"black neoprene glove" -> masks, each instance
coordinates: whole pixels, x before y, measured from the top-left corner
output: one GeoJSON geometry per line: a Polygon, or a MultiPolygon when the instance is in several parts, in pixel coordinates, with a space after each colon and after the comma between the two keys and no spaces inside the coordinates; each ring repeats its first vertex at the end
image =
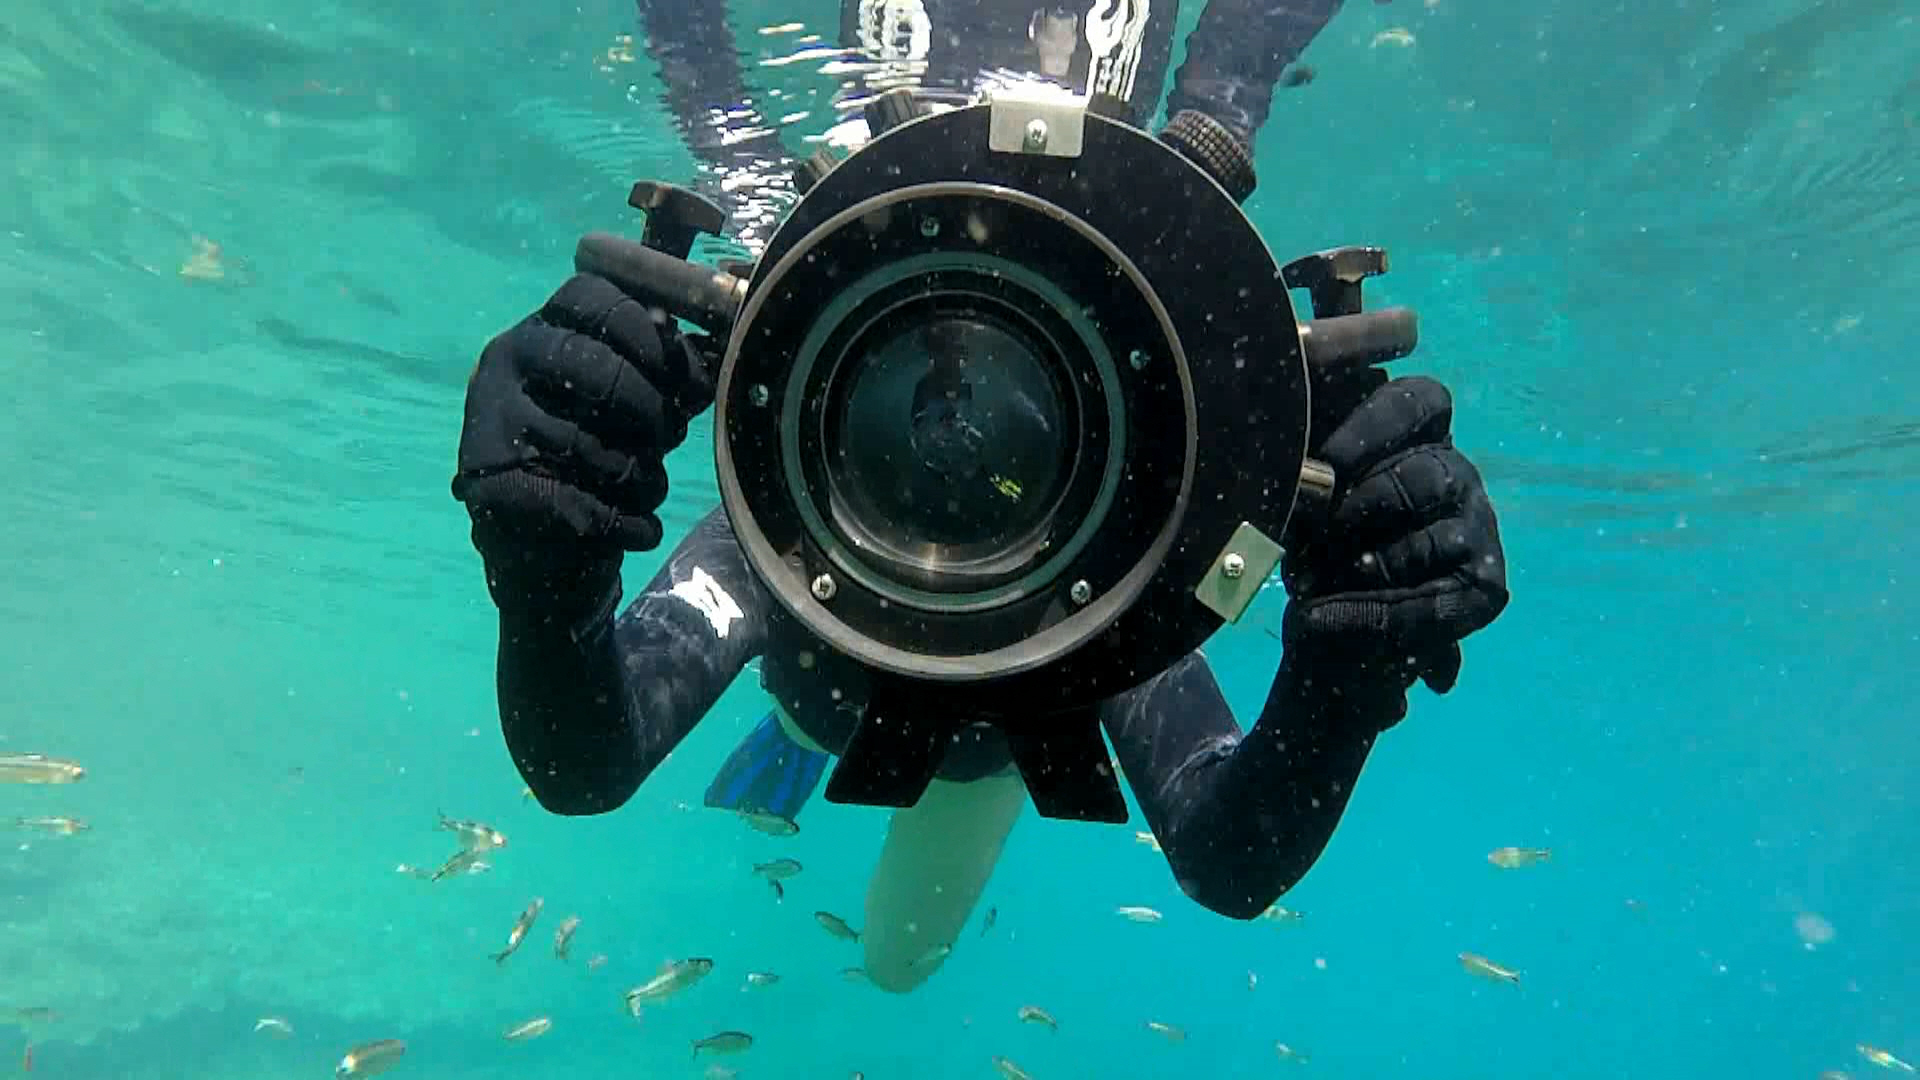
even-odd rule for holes
{"type": "Polygon", "coordinates": [[[1495,514],[1477,469],[1451,444],[1452,397],[1441,383],[1420,376],[1386,381],[1384,377],[1310,452],[1333,467],[1337,483],[1326,519],[1296,535],[1281,567],[1290,598],[1281,632],[1288,659],[1361,696],[1398,696],[1398,706],[1380,721],[1385,727],[1405,715],[1404,693],[1417,678],[1443,695],[1455,685],[1462,663],[1460,640],[1490,624],[1509,603],[1505,563],[1495,514]]]}
{"type": "Polygon", "coordinates": [[[453,494],[470,512],[473,542],[486,563],[490,592],[503,611],[532,611],[570,622],[616,593],[621,552],[652,550],[663,538],[656,511],[668,493],[664,457],[684,440],[690,420],[712,403],[713,388],[702,340],[682,335],[670,315],[639,303],[602,278],[583,274],[571,278],[538,311],[487,344],[469,381],[453,494]]]}

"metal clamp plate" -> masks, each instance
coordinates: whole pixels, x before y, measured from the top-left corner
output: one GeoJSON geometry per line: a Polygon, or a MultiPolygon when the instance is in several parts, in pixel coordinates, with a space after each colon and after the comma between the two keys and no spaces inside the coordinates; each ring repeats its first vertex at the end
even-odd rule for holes
{"type": "Polygon", "coordinates": [[[1282,547],[1251,524],[1242,521],[1195,589],[1195,596],[1202,604],[1229,622],[1237,622],[1265,584],[1282,557],[1282,547]]]}
{"type": "Polygon", "coordinates": [[[994,90],[989,101],[990,114],[989,147],[991,151],[1077,159],[1082,153],[1086,110],[1090,99],[1048,84],[1023,84],[994,90]]]}

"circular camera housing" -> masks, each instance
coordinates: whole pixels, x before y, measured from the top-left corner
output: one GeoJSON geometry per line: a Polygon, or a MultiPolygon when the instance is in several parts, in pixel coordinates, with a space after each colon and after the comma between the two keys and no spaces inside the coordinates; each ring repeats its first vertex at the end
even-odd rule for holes
{"type": "Polygon", "coordinates": [[[1276,538],[1284,531],[1305,451],[1308,394],[1300,340],[1277,265],[1230,195],[1166,145],[1122,123],[1088,113],[1075,158],[991,151],[988,104],[918,118],[880,137],[818,179],[759,258],[721,370],[715,424],[722,500],[750,560],[783,606],[834,648],[874,670],[933,684],[966,708],[999,712],[1009,692],[1041,711],[1099,700],[1152,675],[1205,640],[1222,620],[1192,597],[1195,585],[1243,521],[1276,538]]]}

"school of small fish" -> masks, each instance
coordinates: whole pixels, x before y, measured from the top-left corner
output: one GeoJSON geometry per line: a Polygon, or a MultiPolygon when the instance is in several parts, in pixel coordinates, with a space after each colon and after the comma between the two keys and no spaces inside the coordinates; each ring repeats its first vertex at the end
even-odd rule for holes
{"type": "MultiPolygon", "coordinates": [[[[0,784],[47,786],[76,784],[87,776],[86,770],[78,763],[37,753],[0,753],[0,784]]],[[[0,1020],[22,1028],[26,1035],[22,1056],[22,1071],[32,1071],[35,1037],[39,1028],[55,1018],[53,1010],[44,1007],[30,1006],[15,1008],[0,1016],[0,1020]]],[[[16,827],[49,835],[70,837],[89,830],[88,824],[74,818],[61,816],[32,816],[14,818],[16,827]]]]}
{"type": "MultiPolygon", "coordinates": [[[[437,829],[454,834],[459,847],[436,871],[400,864],[402,873],[432,881],[485,870],[485,856],[507,847],[506,835],[484,823],[440,815],[437,829]]],[[[667,960],[649,979],[623,992],[626,1012],[638,1020],[646,1008],[667,1003],[705,980],[717,966],[710,957],[667,960]]],[[[57,785],[76,783],[88,774],[76,763],[32,753],[0,754],[0,784],[57,785]]],[[[401,1064],[408,1045],[401,1039],[381,1038],[355,1045],[336,1062],[334,1080],[360,1080],[381,1075],[401,1064]]],[[[752,1033],[724,1029],[691,1042],[691,1058],[732,1056],[748,1052],[756,1043],[752,1033]]],[[[1456,958],[1466,974],[1515,989],[1521,986],[1521,971],[1478,953],[1463,950],[1456,958]]],[[[544,910],[544,900],[536,897],[526,904],[510,928],[503,948],[489,957],[502,966],[522,947],[544,910]]],[[[1503,872],[1545,865],[1553,859],[1550,848],[1508,846],[1492,849],[1485,859],[1503,872]]],[[[804,871],[798,859],[783,857],[752,864],[752,874],[769,886],[777,901],[785,899],[786,884],[804,871]]],[[[29,1032],[21,1064],[32,1070],[35,1030],[55,1018],[52,1009],[18,1008],[0,1018],[29,1032]]],[[[60,815],[15,817],[17,828],[70,837],[88,829],[86,823],[60,815]]],[[[539,1014],[504,1029],[502,1040],[521,1044],[548,1035],[554,1027],[551,1017],[539,1014]]],[[[1886,1049],[1859,1042],[1855,1050],[1869,1065],[1912,1076],[1917,1068],[1886,1049]]],[[[842,942],[861,943],[862,933],[833,911],[816,910],[812,917],[827,935],[842,942]]],[[[797,822],[767,815],[742,814],[749,828],[782,839],[799,834],[797,822]]],[[[571,914],[553,932],[552,951],[555,958],[566,963],[582,919],[571,914]]],[[[1810,948],[1833,939],[1832,927],[1809,913],[1801,913],[1795,925],[1810,948]]],[[[1018,1007],[1016,1021],[1058,1033],[1061,1025],[1047,1009],[1030,1004],[1018,1007]]],[[[1145,1030],[1176,1046],[1187,1041],[1186,1029],[1167,1020],[1144,1019],[1145,1030]]],[[[1124,920],[1146,925],[1162,923],[1166,916],[1150,906],[1124,905],[1113,909],[1124,920]]],[[[283,1040],[294,1036],[293,1023],[280,1015],[257,1019],[253,1031],[283,1040]]],[[[1261,921],[1294,926],[1304,921],[1303,913],[1274,903],[1257,917],[1261,921]]],[[[989,1062],[1003,1080],[1033,1080],[1032,1075],[1007,1056],[994,1056],[989,1062]]],[[[761,990],[777,985],[782,977],[773,971],[747,971],[742,990],[761,990]]],[[[912,962],[916,966],[942,964],[954,951],[952,943],[938,943],[912,962]]],[[[1306,1065],[1310,1055],[1284,1042],[1273,1043],[1276,1058],[1286,1063],[1306,1065]]],[[[736,1080],[737,1071],[714,1062],[703,1073],[704,1080],[736,1080]]],[[[863,984],[871,981],[863,967],[842,968],[843,980],[863,984]]],[[[1156,852],[1162,849],[1151,833],[1137,832],[1136,841],[1156,852]]],[[[991,928],[999,912],[990,907],[982,920],[981,935],[991,928]]],[[[598,953],[584,964],[589,973],[606,964],[606,956],[598,953]]],[[[1847,1072],[1829,1069],[1820,1080],[1848,1080],[1847,1072]]],[[[1257,988],[1258,974],[1247,971],[1247,989],[1257,988]]],[[[1626,905],[1637,913],[1645,907],[1631,898],[1626,905]]]]}

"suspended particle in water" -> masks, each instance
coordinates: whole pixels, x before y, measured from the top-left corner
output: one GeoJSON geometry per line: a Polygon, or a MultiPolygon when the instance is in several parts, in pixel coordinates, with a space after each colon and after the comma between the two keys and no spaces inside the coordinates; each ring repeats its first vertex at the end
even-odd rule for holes
{"type": "Polygon", "coordinates": [[[1795,917],[1794,926],[1805,948],[1810,951],[1831,942],[1835,936],[1835,930],[1831,923],[1819,914],[1811,912],[1801,912],[1795,917]]]}

